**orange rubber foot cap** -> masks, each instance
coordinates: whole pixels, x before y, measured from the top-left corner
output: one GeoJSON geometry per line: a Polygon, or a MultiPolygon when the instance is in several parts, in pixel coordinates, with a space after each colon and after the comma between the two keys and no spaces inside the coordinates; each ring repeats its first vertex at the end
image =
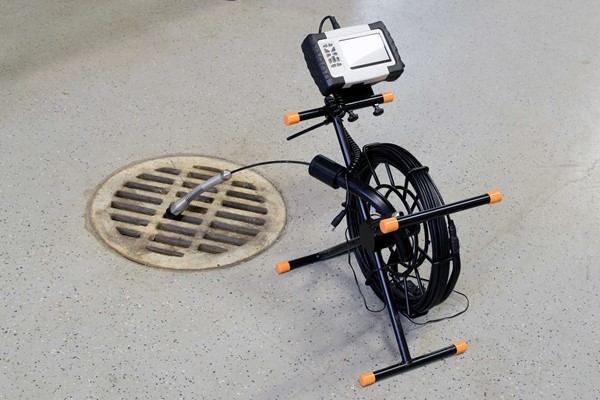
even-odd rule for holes
{"type": "Polygon", "coordinates": [[[276,264],[276,270],[278,274],[282,274],[287,272],[290,271],[290,266],[289,262],[285,261],[276,264]]]}
{"type": "Polygon", "coordinates": [[[300,118],[299,113],[295,112],[291,112],[289,113],[284,115],[284,124],[288,126],[300,122],[300,118]]]}
{"type": "Polygon", "coordinates": [[[385,219],[384,219],[380,221],[380,230],[385,234],[393,232],[398,230],[399,228],[399,223],[397,219],[393,217],[385,219]]]}
{"type": "Polygon", "coordinates": [[[490,196],[490,204],[492,204],[497,203],[501,201],[503,197],[501,191],[499,190],[493,190],[486,193],[487,194],[490,196]]]}
{"type": "Polygon", "coordinates": [[[459,341],[461,342],[454,343],[454,345],[456,348],[456,354],[460,354],[465,352],[466,351],[468,347],[466,342],[464,341],[459,341]]]}
{"type": "Polygon", "coordinates": [[[394,100],[394,96],[393,92],[383,92],[385,93],[381,93],[381,94],[383,98],[383,102],[386,103],[390,102],[394,100]]]}
{"type": "Polygon", "coordinates": [[[373,372],[367,372],[362,374],[359,377],[359,381],[360,385],[364,387],[372,384],[376,382],[376,378],[373,372]]]}

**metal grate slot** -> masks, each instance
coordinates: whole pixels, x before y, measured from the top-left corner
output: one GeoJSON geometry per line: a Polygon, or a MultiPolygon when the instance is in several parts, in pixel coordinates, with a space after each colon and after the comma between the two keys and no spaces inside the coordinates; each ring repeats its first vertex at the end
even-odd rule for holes
{"type": "Polygon", "coordinates": [[[117,226],[116,228],[117,230],[121,235],[136,238],[140,238],[142,234],[141,232],[131,229],[123,227],[117,226]]]}
{"type": "Polygon", "coordinates": [[[241,210],[260,214],[265,214],[265,216],[268,212],[268,210],[267,209],[263,207],[255,206],[243,203],[233,202],[234,201],[223,200],[221,204],[225,207],[237,209],[241,210]]]}
{"type": "Polygon", "coordinates": [[[256,202],[260,203],[264,203],[265,202],[265,198],[261,196],[253,194],[241,192],[237,191],[229,190],[226,194],[231,197],[247,200],[256,202]]]}
{"type": "Polygon", "coordinates": [[[148,208],[134,204],[116,201],[111,201],[111,207],[117,209],[128,211],[141,214],[148,215],[152,216],[156,214],[156,210],[154,209],[148,208]]]}
{"type": "Polygon", "coordinates": [[[184,255],[185,254],[174,250],[166,249],[149,245],[145,247],[147,248],[146,249],[152,252],[168,256],[183,257],[184,255]]]}
{"type": "Polygon", "coordinates": [[[236,225],[229,224],[218,221],[213,221],[210,225],[211,228],[219,229],[234,233],[236,233],[251,236],[256,236],[260,231],[256,229],[248,228],[236,225]]]}
{"type": "Polygon", "coordinates": [[[122,222],[134,225],[141,226],[147,226],[149,222],[148,220],[132,217],[126,215],[118,214],[111,214],[111,219],[114,221],[122,222]]]}
{"type": "MultiPolygon", "coordinates": [[[[196,197],[195,196],[194,200],[197,201],[209,204],[212,204],[214,201],[214,199],[210,197],[202,196],[204,195],[200,195],[196,197]]],[[[187,192],[180,191],[176,193],[176,195],[179,199],[189,193],[187,192]]]]}
{"type": "MultiPolygon", "coordinates": [[[[192,189],[199,185],[198,184],[187,181],[184,181],[182,184],[183,187],[192,189]]],[[[218,193],[218,191],[217,189],[213,187],[205,191],[213,193],[218,193]]]]}
{"type": "Polygon", "coordinates": [[[169,174],[174,175],[179,175],[181,172],[181,170],[176,168],[162,167],[155,170],[156,172],[160,172],[169,174]]]}
{"type": "Polygon", "coordinates": [[[224,171],[221,169],[208,166],[200,165],[194,165],[193,168],[198,169],[204,170],[216,173],[220,173],[224,171]]]}
{"type": "Polygon", "coordinates": [[[147,203],[159,205],[162,204],[162,199],[154,197],[141,195],[136,193],[128,192],[120,190],[116,192],[115,196],[121,198],[127,199],[134,200],[147,203]]]}
{"type": "Polygon", "coordinates": [[[184,215],[179,219],[179,221],[191,224],[197,225],[201,225],[203,221],[203,219],[196,217],[184,215]]]}
{"type": "Polygon", "coordinates": [[[219,254],[223,253],[227,251],[227,249],[217,246],[210,245],[206,244],[201,244],[197,247],[199,251],[211,254],[219,254]]]}
{"type": "Polygon", "coordinates": [[[190,247],[192,243],[191,241],[182,239],[177,237],[168,236],[162,235],[158,235],[154,236],[152,240],[155,242],[166,244],[179,247],[186,248],[190,247]]]}
{"type": "Polygon", "coordinates": [[[255,190],[256,192],[257,188],[255,185],[254,185],[250,183],[241,181],[233,181],[232,184],[232,186],[238,187],[246,189],[255,190]]]}
{"type": "Polygon", "coordinates": [[[178,226],[177,225],[162,223],[158,223],[157,225],[157,229],[160,230],[168,232],[181,234],[183,235],[192,237],[196,235],[198,232],[197,230],[178,226]]]}
{"type": "Polygon", "coordinates": [[[143,173],[137,176],[138,180],[139,179],[156,182],[160,183],[171,184],[171,185],[175,183],[175,180],[171,178],[154,175],[147,173],[143,173]]]}
{"type": "Polygon", "coordinates": [[[256,217],[252,217],[244,215],[229,212],[225,211],[218,211],[215,216],[218,217],[235,221],[242,222],[254,225],[262,226],[266,223],[265,219],[256,217]]]}
{"type": "Polygon", "coordinates": [[[215,175],[210,175],[194,172],[189,172],[186,176],[194,179],[204,180],[207,180],[213,177],[215,175]]]}
{"type": "Polygon", "coordinates": [[[193,205],[189,205],[186,211],[200,214],[206,214],[208,210],[207,208],[197,206],[193,205]]]}
{"type": "Polygon", "coordinates": [[[153,193],[166,194],[170,191],[168,188],[154,186],[141,183],[128,181],[124,185],[125,187],[151,192],[153,193]]]}
{"type": "Polygon", "coordinates": [[[247,241],[247,240],[239,238],[229,236],[209,231],[205,234],[204,239],[223,243],[228,244],[236,245],[237,246],[241,246],[248,242],[247,241]]]}

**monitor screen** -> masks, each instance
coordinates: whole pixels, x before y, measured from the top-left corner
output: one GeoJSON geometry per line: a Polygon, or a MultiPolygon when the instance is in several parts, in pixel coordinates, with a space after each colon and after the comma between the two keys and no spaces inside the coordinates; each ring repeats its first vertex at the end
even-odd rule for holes
{"type": "Polygon", "coordinates": [[[383,41],[381,37],[377,32],[373,34],[344,40],[340,40],[339,44],[344,55],[351,69],[356,69],[390,61],[390,58],[383,41]]]}

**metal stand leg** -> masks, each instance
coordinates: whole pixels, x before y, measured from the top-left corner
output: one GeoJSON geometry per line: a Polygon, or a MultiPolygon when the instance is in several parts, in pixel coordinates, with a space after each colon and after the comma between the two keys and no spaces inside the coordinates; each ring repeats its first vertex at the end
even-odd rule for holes
{"type": "Polygon", "coordinates": [[[387,277],[385,275],[384,268],[385,264],[380,253],[376,252],[373,253],[378,270],[378,276],[380,280],[383,291],[385,301],[388,311],[398,346],[403,363],[410,363],[412,361],[404,333],[396,311],[387,277]]]}
{"type": "Polygon", "coordinates": [[[467,350],[467,344],[464,342],[459,342],[439,350],[412,359],[408,347],[401,323],[399,319],[399,314],[396,312],[388,281],[383,268],[385,264],[382,259],[381,254],[377,252],[373,252],[378,270],[378,275],[382,286],[384,297],[389,313],[392,325],[402,360],[402,362],[382,369],[361,374],[359,377],[359,382],[362,387],[367,386],[387,377],[393,376],[436,360],[455,354],[459,354],[467,350]]]}
{"type": "Polygon", "coordinates": [[[280,274],[284,273],[297,268],[336,257],[347,253],[360,245],[360,238],[355,238],[348,241],[316,253],[289,261],[284,261],[276,264],[276,271],[280,274]]]}

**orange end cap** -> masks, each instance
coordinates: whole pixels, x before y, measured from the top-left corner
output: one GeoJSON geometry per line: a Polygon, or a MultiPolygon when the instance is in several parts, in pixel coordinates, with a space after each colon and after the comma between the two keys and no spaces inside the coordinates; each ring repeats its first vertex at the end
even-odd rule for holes
{"type": "Polygon", "coordinates": [[[393,232],[398,230],[399,228],[399,223],[396,218],[393,217],[381,220],[379,226],[381,231],[385,234],[393,232]]]}
{"type": "Polygon", "coordinates": [[[499,191],[501,190],[493,190],[485,193],[490,196],[490,203],[488,204],[493,204],[501,201],[503,197],[501,192],[499,191]]]}
{"type": "Polygon", "coordinates": [[[360,385],[364,387],[372,384],[376,382],[376,378],[373,372],[367,372],[362,374],[359,377],[359,381],[360,385]]]}
{"type": "Polygon", "coordinates": [[[287,272],[290,271],[290,266],[289,262],[285,261],[284,261],[276,264],[276,271],[278,274],[282,274],[287,272]]]}
{"type": "Polygon", "coordinates": [[[381,93],[381,94],[383,98],[383,102],[386,103],[391,102],[394,100],[394,96],[393,92],[383,92],[385,93],[381,93]]]}
{"type": "Polygon", "coordinates": [[[291,112],[284,115],[284,121],[285,125],[291,125],[300,122],[300,117],[298,112],[291,112]]]}
{"type": "Polygon", "coordinates": [[[466,342],[465,341],[461,341],[453,344],[455,346],[456,350],[456,354],[460,354],[465,352],[466,351],[468,347],[466,342]]]}

